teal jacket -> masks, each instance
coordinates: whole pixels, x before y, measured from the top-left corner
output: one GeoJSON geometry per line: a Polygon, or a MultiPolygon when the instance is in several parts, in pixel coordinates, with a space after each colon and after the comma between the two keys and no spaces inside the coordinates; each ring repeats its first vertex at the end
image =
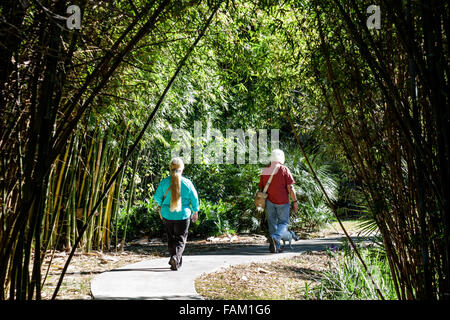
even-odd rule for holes
{"type": "Polygon", "coordinates": [[[182,177],[181,182],[181,202],[182,206],[181,211],[170,212],[170,206],[171,192],[169,191],[166,196],[163,203],[162,202],[165,193],[170,186],[171,176],[169,176],[161,181],[156,190],[154,196],[155,200],[161,208],[161,213],[162,217],[168,220],[183,220],[188,218],[195,212],[199,211],[199,201],[197,192],[193,184],[188,178],[182,177]]]}

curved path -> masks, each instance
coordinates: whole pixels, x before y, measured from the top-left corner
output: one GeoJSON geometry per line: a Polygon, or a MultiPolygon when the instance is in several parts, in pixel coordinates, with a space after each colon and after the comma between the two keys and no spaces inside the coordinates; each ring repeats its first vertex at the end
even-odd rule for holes
{"type": "Polygon", "coordinates": [[[300,240],[292,243],[293,250],[287,248],[284,253],[273,254],[268,251],[268,245],[251,245],[230,249],[206,252],[201,252],[189,255],[183,255],[183,267],[177,271],[171,271],[168,264],[168,258],[160,258],[143,261],[106,272],[95,277],[91,283],[91,293],[95,299],[120,299],[124,300],[133,299],[145,300],[152,299],[203,299],[195,290],[194,280],[203,273],[209,273],[226,266],[256,262],[265,262],[297,255],[302,252],[323,250],[332,245],[337,246],[341,245],[340,238],[329,238],[306,240],[300,240]]]}

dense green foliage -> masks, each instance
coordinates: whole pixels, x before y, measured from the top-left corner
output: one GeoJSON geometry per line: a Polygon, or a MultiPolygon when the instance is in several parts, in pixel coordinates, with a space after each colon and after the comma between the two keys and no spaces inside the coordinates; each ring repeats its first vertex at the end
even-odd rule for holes
{"type": "MultiPolygon", "coordinates": [[[[200,202],[200,208],[199,221],[190,228],[193,236],[208,236],[226,233],[263,232],[265,220],[264,214],[258,213],[255,209],[253,202],[253,196],[256,191],[259,182],[260,166],[248,164],[242,165],[212,164],[207,166],[191,164],[186,166],[184,175],[193,181],[198,191],[200,202]]],[[[314,180],[304,164],[302,164],[302,156],[297,150],[293,149],[291,154],[287,149],[286,154],[288,158],[286,164],[291,170],[295,181],[298,197],[301,201],[298,214],[292,216],[290,228],[295,231],[304,232],[315,231],[331,219],[332,214],[314,180]]],[[[138,199],[126,215],[126,207],[121,211],[116,232],[121,237],[124,233],[128,214],[131,220],[127,227],[126,235],[128,239],[144,234],[151,237],[162,235],[159,217],[156,212],[157,208],[152,197],[154,192],[144,191],[141,181],[136,188],[136,194],[138,199]]],[[[317,156],[313,162],[321,180],[327,187],[328,192],[337,200],[337,172],[332,172],[331,164],[325,162],[317,156]]]]}
{"type": "MultiPolygon", "coordinates": [[[[226,129],[280,129],[280,147],[286,152],[287,164],[294,176],[301,210],[291,219],[294,231],[313,231],[331,219],[333,208],[339,215],[361,215],[379,229],[396,294],[399,299],[448,298],[450,290],[450,180],[449,161],[450,121],[448,113],[449,74],[448,63],[448,4],[437,1],[382,0],[382,30],[366,28],[366,2],[358,0],[344,1],[141,1],[81,1],[82,30],[69,30],[64,23],[68,1],[3,1],[0,6],[0,102],[2,110],[0,137],[0,299],[40,299],[42,258],[52,249],[81,250],[111,250],[126,240],[143,236],[162,236],[163,232],[152,197],[160,180],[168,175],[168,162],[179,143],[171,138],[177,129],[185,130],[189,144],[207,146],[209,139],[194,137],[195,122],[215,128],[225,135],[226,129]],[[297,132],[306,153],[301,153],[292,132],[297,132]]],[[[262,164],[213,164],[206,159],[186,165],[185,174],[196,184],[201,201],[200,220],[190,229],[193,235],[205,236],[237,232],[263,232],[264,218],[254,210],[253,201],[262,164]]]]}

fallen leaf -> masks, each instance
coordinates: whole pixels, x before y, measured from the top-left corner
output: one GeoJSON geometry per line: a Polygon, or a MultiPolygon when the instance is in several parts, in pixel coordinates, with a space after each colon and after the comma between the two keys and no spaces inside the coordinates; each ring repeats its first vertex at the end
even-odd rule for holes
{"type": "Polygon", "coordinates": [[[269,271],[262,268],[257,268],[257,271],[260,273],[262,273],[266,274],[273,273],[269,271]]]}

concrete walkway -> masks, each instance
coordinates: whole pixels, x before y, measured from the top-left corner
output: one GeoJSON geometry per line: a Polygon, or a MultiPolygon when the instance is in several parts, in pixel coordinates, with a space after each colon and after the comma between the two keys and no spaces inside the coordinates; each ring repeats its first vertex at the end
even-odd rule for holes
{"type": "Polygon", "coordinates": [[[283,253],[273,254],[268,251],[268,245],[252,245],[224,250],[198,253],[190,255],[183,255],[183,265],[181,269],[173,272],[168,264],[168,258],[160,258],[143,261],[106,272],[95,277],[91,283],[91,293],[95,299],[119,299],[123,300],[134,299],[142,300],[157,299],[203,299],[195,290],[194,280],[203,273],[209,273],[223,267],[254,262],[265,262],[295,256],[302,252],[323,250],[332,245],[339,246],[341,238],[323,238],[325,239],[299,240],[292,244],[293,250],[287,248],[283,253]]]}

